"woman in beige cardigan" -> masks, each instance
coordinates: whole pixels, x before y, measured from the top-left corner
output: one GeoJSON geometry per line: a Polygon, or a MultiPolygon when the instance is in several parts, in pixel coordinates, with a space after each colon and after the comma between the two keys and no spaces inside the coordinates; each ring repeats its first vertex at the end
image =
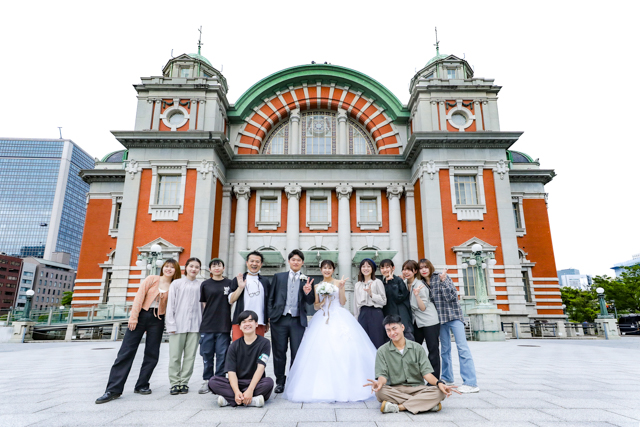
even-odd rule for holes
{"type": "Polygon", "coordinates": [[[134,393],[151,394],[149,380],[158,361],[161,342],[164,330],[164,316],[166,309],[168,297],[168,291],[172,281],[181,278],[180,267],[176,260],[170,259],[165,261],[161,268],[161,276],[153,275],[149,276],[142,282],[134,299],[126,332],[115,362],[111,369],[107,387],[104,395],[97,399],[95,403],[99,404],[108,402],[121,396],[141,340],[146,331],[146,336],[144,357],[138,380],[134,389],[134,393]]]}
{"type": "Polygon", "coordinates": [[[384,315],[382,309],[387,303],[385,288],[381,281],[375,277],[376,265],[373,260],[368,258],[361,261],[359,268],[358,281],[355,285],[354,293],[355,305],[355,316],[369,337],[376,348],[378,348],[384,344],[386,339],[386,333],[383,324],[384,315]]]}

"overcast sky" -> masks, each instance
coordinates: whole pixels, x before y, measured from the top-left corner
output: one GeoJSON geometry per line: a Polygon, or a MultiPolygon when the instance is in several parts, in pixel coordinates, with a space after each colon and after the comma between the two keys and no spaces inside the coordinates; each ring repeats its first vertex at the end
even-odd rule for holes
{"type": "Polygon", "coordinates": [[[403,1],[387,2],[328,0],[319,2],[211,1],[207,2],[143,1],[78,2],[58,1],[13,2],[4,4],[0,20],[0,35],[2,42],[0,137],[56,138],[61,125],[63,137],[71,139],[96,158],[121,148],[110,130],[133,130],[137,95],[132,86],[143,76],[157,76],[172,55],[197,51],[198,27],[203,25],[203,54],[227,77],[231,104],[254,83],[273,72],[296,65],[325,61],[361,71],[382,83],[406,104],[410,79],[434,54],[434,27],[438,27],[441,52],[467,58],[477,77],[495,78],[495,84],[502,86],[499,103],[501,130],[526,132],[512,148],[540,159],[542,168],[556,169],[557,177],[546,186],[557,269],[578,268],[585,275],[614,275],[610,267],[640,252],[638,223],[640,177],[638,123],[633,112],[639,109],[640,90],[637,82],[640,2],[548,1],[526,2],[512,1],[463,2],[403,1]]]}

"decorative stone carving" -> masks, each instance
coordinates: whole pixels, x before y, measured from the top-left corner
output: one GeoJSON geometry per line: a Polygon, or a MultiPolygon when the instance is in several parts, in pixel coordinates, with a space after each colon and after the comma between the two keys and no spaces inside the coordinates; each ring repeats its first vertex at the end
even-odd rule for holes
{"type": "Polygon", "coordinates": [[[125,169],[125,171],[129,174],[131,179],[134,179],[136,173],[140,172],[143,168],[137,164],[139,163],[133,159],[131,159],[125,169]]]}
{"type": "Polygon", "coordinates": [[[208,174],[214,172],[214,168],[213,164],[208,162],[207,160],[203,159],[201,164],[197,169],[198,172],[202,174],[202,180],[206,180],[208,174]]]}
{"type": "Polygon", "coordinates": [[[405,193],[405,197],[407,198],[414,197],[414,188],[411,186],[406,186],[404,187],[405,193]]]}
{"type": "Polygon", "coordinates": [[[438,167],[436,165],[434,160],[429,160],[428,162],[424,163],[422,167],[422,171],[423,173],[427,173],[430,175],[430,179],[433,180],[435,175],[438,171],[438,167]]]}
{"type": "Polygon", "coordinates": [[[508,166],[507,162],[503,159],[502,159],[497,162],[496,168],[496,172],[500,175],[500,179],[502,180],[504,179],[504,175],[508,172],[508,166]]]}
{"type": "Polygon", "coordinates": [[[386,194],[389,199],[395,198],[394,197],[399,199],[402,195],[403,191],[403,187],[401,186],[389,186],[388,185],[386,194]]]}
{"type": "Polygon", "coordinates": [[[233,187],[233,191],[238,199],[244,198],[243,199],[247,200],[250,198],[251,192],[250,186],[244,185],[237,185],[233,187]]]}
{"type": "Polygon", "coordinates": [[[290,199],[295,196],[295,199],[299,200],[301,195],[301,187],[299,186],[294,185],[292,186],[286,186],[284,187],[284,191],[288,199],[290,199]]]}
{"type": "Polygon", "coordinates": [[[345,198],[348,200],[352,194],[353,188],[354,187],[346,185],[336,186],[336,191],[338,199],[345,198]]]}

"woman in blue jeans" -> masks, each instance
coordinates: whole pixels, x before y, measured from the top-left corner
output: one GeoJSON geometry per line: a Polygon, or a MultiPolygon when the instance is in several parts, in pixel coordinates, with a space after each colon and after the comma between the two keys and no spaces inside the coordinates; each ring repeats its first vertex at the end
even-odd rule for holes
{"type": "Polygon", "coordinates": [[[463,380],[463,385],[457,388],[460,393],[476,393],[480,390],[477,384],[475,367],[472,356],[467,343],[462,311],[458,299],[457,291],[452,281],[446,273],[446,269],[441,273],[436,273],[430,261],[422,258],[419,263],[420,273],[423,277],[430,277],[430,287],[440,322],[440,338],[442,365],[441,379],[448,384],[453,384],[454,377],[452,368],[451,353],[451,340],[450,335],[453,331],[458,352],[460,367],[460,374],[463,380]]]}

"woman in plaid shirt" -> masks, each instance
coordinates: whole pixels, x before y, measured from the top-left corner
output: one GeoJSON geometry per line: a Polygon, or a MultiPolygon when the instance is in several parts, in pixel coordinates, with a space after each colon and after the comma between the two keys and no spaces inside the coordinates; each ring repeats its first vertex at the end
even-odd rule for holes
{"type": "Polygon", "coordinates": [[[448,384],[453,384],[454,377],[452,369],[451,352],[451,340],[450,335],[453,331],[458,352],[460,365],[460,373],[464,384],[457,389],[462,393],[475,393],[480,391],[477,385],[475,366],[467,343],[462,311],[458,300],[457,291],[451,279],[447,274],[446,269],[441,273],[437,273],[431,262],[426,259],[419,260],[420,274],[425,278],[429,284],[440,322],[440,339],[442,363],[442,370],[441,379],[448,384]]]}

